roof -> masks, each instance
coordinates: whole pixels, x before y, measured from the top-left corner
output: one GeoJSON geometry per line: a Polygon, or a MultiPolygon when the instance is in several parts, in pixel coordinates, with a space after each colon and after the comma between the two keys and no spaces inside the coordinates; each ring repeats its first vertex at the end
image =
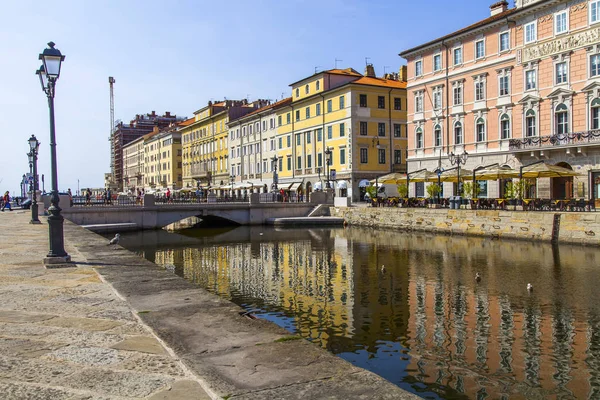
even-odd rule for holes
{"type": "Polygon", "coordinates": [[[290,86],[292,86],[298,83],[303,81],[314,77],[325,73],[337,75],[354,76],[359,77],[363,75],[351,68],[342,69],[338,69],[336,68],[334,69],[327,70],[319,72],[318,72],[312,75],[301,79],[289,85],[290,86]]]}
{"type": "MultiPolygon", "coordinates": [[[[247,118],[266,111],[270,109],[273,109],[288,105],[292,101],[292,97],[289,97],[274,103],[268,105],[258,109],[252,112],[242,116],[241,117],[236,119],[237,120],[245,119],[247,118]]],[[[231,121],[229,122],[233,122],[235,121],[231,121]]]]}
{"type": "Polygon", "coordinates": [[[438,42],[443,42],[444,40],[452,38],[459,35],[484,26],[491,23],[501,20],[511,15],[517,11],[522,9],[513,8],[489,17],[452,33],[441,37],[404,51],[399,54],[402,57],[406,58],[405,56],[410,53],[432,45],[438,42]]]}
{"type": "Polygon", "coordinates": [[[399,81],[380,78],[366,77],[366,76],[358,79],[349,83],[354,84],[374,86],[387,87],[392,88],[405,89],[408,83],[399,81]]]}
{"type": "Polygon", "coordinates": [[[183,121],[178,124],[181,127],[185,127],[190,125],[195,122],[195,118],[190,118],[188,119],[183,121]]]}

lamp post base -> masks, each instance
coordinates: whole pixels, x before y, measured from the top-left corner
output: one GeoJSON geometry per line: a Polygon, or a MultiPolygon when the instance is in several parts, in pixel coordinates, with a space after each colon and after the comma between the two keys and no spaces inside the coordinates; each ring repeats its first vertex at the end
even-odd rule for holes
{"type": "Polygon", "coordinates": [[[32,220],[28,223],[33,224],[41,224],[41,221],[39,220],[32,220]]]}
{"type": "Polygon", "coordinates": [[[71,259],[70,255],[65,255],[67,256],[46,257],[43,259],[43,263],[46,268],[49,269],[62,268],[73,267],[77,266],[75,264],[71,263],[71,259]]]}

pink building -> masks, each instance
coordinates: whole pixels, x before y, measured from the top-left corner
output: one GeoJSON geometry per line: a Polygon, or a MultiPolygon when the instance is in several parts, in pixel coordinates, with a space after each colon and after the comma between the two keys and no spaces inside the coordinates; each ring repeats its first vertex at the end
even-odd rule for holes
{"type": "MultiPolygon", "coordinates": [[[[490,17],[448,35],[404,51],[400,55],[408,60],[408,171],[446,169],[451,167],[448,155],[468,153],[468,159],[462,167],[470,169],[496,163],[510,167],[518,171],[520,167],[540,160],[571,169],[581,174],[573,178],[540,178],[528,196],[546,198],[600,198],[600,172],[600,0],[517,0],[514,8],[509,8],[505,0],[492,5],[490,17]]],[[[481,197],[502,197],[504,184],[500,181],[480,182],[481,197]]],[[[411,195],[423,195],[423,184],[411,184],[411,195]]],[[[455,183],[445,183],[443,190],[445,197],[453,194],[455,183]]]]}

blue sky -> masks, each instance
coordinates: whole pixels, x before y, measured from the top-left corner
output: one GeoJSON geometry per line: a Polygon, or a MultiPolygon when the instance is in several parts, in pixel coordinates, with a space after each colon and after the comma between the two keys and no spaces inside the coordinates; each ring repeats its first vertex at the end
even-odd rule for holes
{"type": "Polygon", "coordinates": [[[59,189],[76,191],[79,178],[81,188],[103,186],[103,173],[109,171],[109,97],[108,76],[115,77],[115,118],[128,122],[136,114],[167,111],[189,117],[210,100],[246,98],[279,99],[290,94],[289,84],[322,69],[334,68],[335,58],[342,60],[337,67],[352,67],[363,73],[366,56],[374,64],[377,75],[396,70],[406,62],[397,55],[401,51],[458,29],[489,16],[489,5],[495,1],[467,0],[451,3],[440,0],[415,1],[341,0],[172,1],[112,0],[99,1],[83,0],[44,2],[27,0],[7,1],[0,6],[0,35],[4,55],[0,64],[0,190],[19,194],[20,177],[28,171],[27,140],[34,133],[41,142],[39,171],[46,176],[46,190],[50,189],[49,135],[47,102],[34,73],[39,66],[38,55],[51,39],[66,57],[55,97],[59,189]]]}

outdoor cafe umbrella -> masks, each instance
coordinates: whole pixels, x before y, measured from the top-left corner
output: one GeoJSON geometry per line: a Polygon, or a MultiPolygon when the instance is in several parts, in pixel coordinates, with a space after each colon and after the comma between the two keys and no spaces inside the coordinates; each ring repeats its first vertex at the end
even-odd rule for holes
{"type": "Polygon", "coordinates": [[[409,174],[409,181],[414,182],[432,182],[437,181],[438,177],[436,173],[425,170],[421,170],[423,171],[416,172],[412,174],[409,174]]]}
{"type": "Polygon", "coordinates": [[[371,180],[370,183],[375,184],[376,182],[386,184],[396,184],[404,182],[406,179],[406,175],[401,173],[390,173],[371,180]]]}
{"type": "MultiPolygon", "coordinates": [[[[445,171],[440,174],[440,182],[457,182],[458,178],[458,173],[456,169],[450,169],[445,171]]],[[[471,175],[472,177],[472,171],[470,170],[461,168],[460,173],[460,177],[461,181],[468,180],[471,175]]],[[[437,174],[433,174],[436,175],[435,181],[437,181],[437,174]]]]}
{"type": "Polygon", "coordinates": [[[515,178],[519,177],[518,171],[514,170],[509,167],[503,166],[495,166],[478,170],[474,172],[475,180],[481,180],[479,181],[488,180],[497,180],[502,179],[515,178]]]}
{"type": "Polygon", "coordinates": [[[528,166],[521,167],[522,178],[546,178],[569,177],[577,176],[582,175],[572,170],[562,167],[556,165],[552,165],[545,163],[539,163],[528,166]]]}

